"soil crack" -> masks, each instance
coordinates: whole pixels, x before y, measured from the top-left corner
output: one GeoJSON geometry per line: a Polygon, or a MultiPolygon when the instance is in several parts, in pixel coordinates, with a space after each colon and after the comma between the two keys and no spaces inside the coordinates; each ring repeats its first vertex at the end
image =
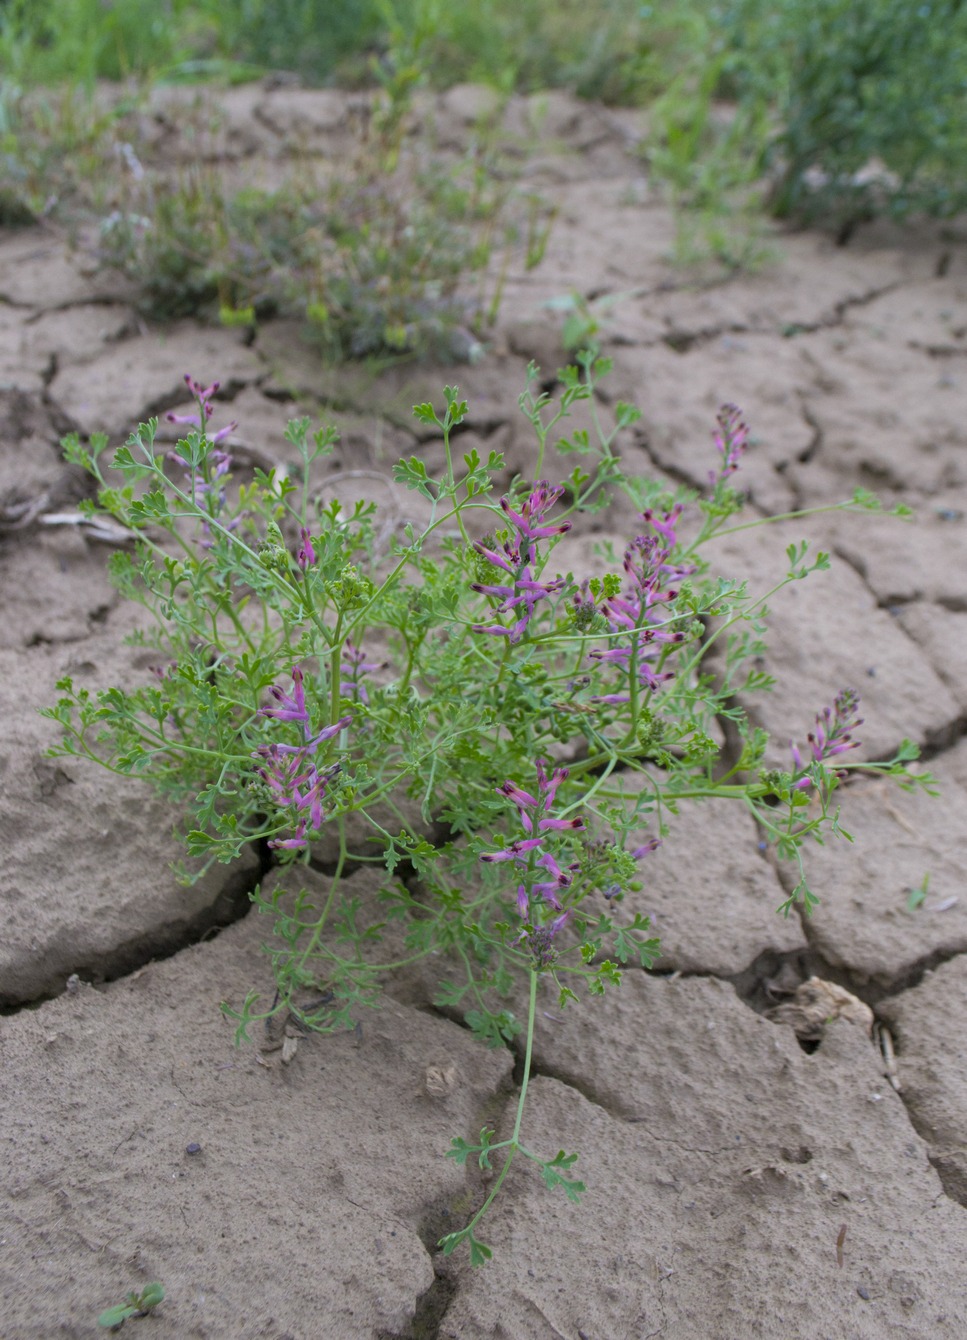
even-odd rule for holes
{"type": "Polygon", "coordinates": [[[849,311],[869,304],[901,287],[903,281],[895,280],[860,294],[847,297],[835,302],[831,314],[811,321],[800,321],[776,324],[770,321],[727,322],[691,329],[673,327],[658,340],[641,342],[646,348],[649,343],[663,343],[681,355],[703,347],[726,335],[756,335],[773,337],[778,333],[786,339],[836,328],[843,324],[849,311]]]}
{"type": "Polygon", "coordinates": [[[876,1013],[878,1005],[920,985],[927,973],[967,953],[967,941],[937,948],[917,959],[887,983],[878,982],[850,968],[847,964],[837,965],[825,957],[817,942],[817,937],[810,918],[805,915],[801,908],[796,907],[808,946],[808,961],[818,965],[813,974],[844,988],[868,1005],[876,1013]]]}
{"type": "Polygon", "coordinates": [[[263,844],[257,868],[249,875],[240,871],[228,875],[217,897],[195,917],[179,926],[160,926],[134,940],[116,945],[93,960],[70,965],[63,973],[64,984],[60,989],[46,991],[28,1000],[0,995],[0,1016],[17,1014],[24,1010],[34,1009],[75,989],[77,980],[102,985],[131,977],[153,962],[163,961],[199,944],[215,938],[225,929],[246,917],[253,908],[252,893],[275,863],[267,847],[263,844]]]}

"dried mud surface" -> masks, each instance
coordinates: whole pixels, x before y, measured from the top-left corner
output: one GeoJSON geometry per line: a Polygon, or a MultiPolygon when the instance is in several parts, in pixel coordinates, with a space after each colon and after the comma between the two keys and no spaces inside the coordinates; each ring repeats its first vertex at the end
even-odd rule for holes
{"type": "MultiPolygon", "coordinates": [[[[0,662],[2,668],[0,1030],[0,1336],[7,1340],[94,1336],[99,1311],[155,1278],[168,1292],[153,1320],[128,1322],[159,1340],[355,1340],[647,1340],[877,1340],[967,1336],[967,890],[967,745],[967,237],[938,227],[860,229],[845,249],[814,233],[776,237],[777,261],[757,274],[705,280],[670,266],[673,225],[636,156],[637,118],[554,97],[512,100],[503,114],[527,177],[559,210],[542,264],[511,276],[488,356],[475,367],[324,371],[282,321],[246,337],[189,322],[153,329],[136,316],[129,291],[45,229],[0,233],[0,662]],[[409,408],[456,378],[471,404],[471,433],[527,473],[530,447],[515,405],[531,358],[550,373],[564,361],[553,299],[575,292],[596,303],[615,372],[603,388],[602,414],[620,397],[644,410],[623,448],[628,468],[704,485],[714,413],[724,400],[741,404],[755,432],[745,480],[763,514],[822,505],[867,486],[916,509],[912,522],[822,516],[723,541],[722,568],[769,585],[792,539],[830,548],[835,564],[775,600],[768,662],[781,688],[751,705],[781,750],[840,686],[860,688],[869,758],[916,738],[943,786],[935,800],[872,783],[846,789],[842,821],[857,840],[813,852],[810,875],[823,903],[811,921],[775,917],[786,890],[749,824],[720,805],[683,813],[638,898],[664,938],[656,973],[631,973],[609,998],[560,1013],[542,1001],[526,1139],[540,1148],[577,1150],[588,1191],[579,1210],[516,1168],[485,1229],[495,1262],[479,1272],[433,1248],[479,1202],[480,1178],[443,1157],[451,1136],[506,1122],[515,1097],[514,1057],[480,1049],[459,1022],[433,1012],[421,973],[391,984],[385,1006],[351,1033],[236,1048],[218,1003],[270,988],[265,917],[243,914],[261,869],[255,857],[186,891],[172,875],[174,811],[136,784],[40,754],[53,735],[37,713],[65,672],[93,688],[146,674],[145,657],[123,643],[132,619],[106,580],[106,547],[50,517],[71,511],[86,487],[59,459],[63,431],[124,433],[183,399],[182,373],[221,378],[234,402],[236,454],[285,460],[284,421],[298,412],[337,419],[344,438],[335,469],[382,474],[401,452],[440,453],[415,431],[409,408]],[[877,1028],[837,1018],[812,1052],[766,1012],[812,974],[850,989],[875,1009],[877,1028]],[[911,912],[907,897],[930,874],[928,897],[911,912]]],[[[288,153],[336,155],[348,142],[354,100],[329,93],[248,88],[224,94],[204,153],[250,179],[271,180],[288,153]]],[[[429,105],[439,142],[461,146],[491,95],[463,87],[429,105]]],[[[144,128],[175,165],[203,150],[178,136],[179,94],[158,94],[144,128]]],[[[405,522],[415,503],[365,475],[359,487],[385,489],[393,520],[405,522]]],[[[621,537],[631,516],[596,518],[596,538],[621,537]]]]}

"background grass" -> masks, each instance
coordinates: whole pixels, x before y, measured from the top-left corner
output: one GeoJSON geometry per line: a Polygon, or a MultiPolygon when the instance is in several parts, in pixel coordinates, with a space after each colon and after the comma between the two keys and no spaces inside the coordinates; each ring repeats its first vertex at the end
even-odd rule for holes
{"type": "Polygon", "coordinates": [[[461,0],[270,0],[166,0],[147,6],[143,0],[3,0],[0,4],[0,58],[7,73],[25,82],[169,75],[213,59],[295,72],[308,83],[355,82],[368,78],[371,59],[391,45],[396,30],[424,32],[427,68],[435,84],[445,85],[470,79],[488,81],[500,87],[532,89],[567,85],[589,96],[632,99],[642,95],[659,72],[658,59],[666,42],[665,29],[676,30],[680,16],[696,6],[675,0],[662,7],[663,19],[634,0],[515,0],[492,0],[486,6],[461,0]]]}
{"type": "Polygon", "coordinates": [[[381,62],[403,42],[418,47],[424,80],[438,87],[473,79],[509,91],[567,87],[584,97],[654,107],[653,168],[669,180],[680,203],[705,212],[734,202],[734,193],[753,180],[768,180],[768,203],[780,216],[829,220],[840,229],[881,210],[955,213],[967,205],[967,0],[684,0],[643,4],[635,0],[422,0],[157,0],[0,0],[0,77],[7,87],[139,78],[250,77],[273,69],[289,72],[309,85],[374,83],[381,62]],[[709,112],[718,101],[731,102],[736,114],[728,124],[709,112]],[[872,163],[878,170],[856,179],[872,163]]]}
{"type": "MultiPolygon", "coordinates": [[[[745,267],[761,258],[764,215],[825,225],[845,243],[858,223],[882,213],[952,215],[967,208],[967,0],[671,0],[647,5],[631,0],[265,0],[0,0],[0,222],[15,226],[67,208],[76,199],[102,219],[102,237],[114,263],[143,279],[145,310],[157,315],[203,309],[257,316],[271,309],[313,313],[317,336],[338,357],[449,346],[451,327],[475,324],[457,299],[463,278],[484,269],[501,228],[499,191],[482,211],[459,204],[464,187],[415,160],[399,172],[400,133],[414,88],[483,81],[508,94],[562,87],[588,98],[647,108],[650,131],[642,147],[652,179],[663,182],[679,218],[679,258],[745,267]],[[106,201],[119,156],[138,152],[125,142],[124,99],[97,96],[98,81],[125,81],[132,107],[145,86],[169,81],[254,79],[272,72],[311,85],[379,88],[377,160],[352,162],[328,198],[288,187],[275,195],[230,199],[188,183],[169,197],[147,182],[137,199],[106,201]],[[413,257],[434,256],[425,274],[413,257]],[[400,242],[413,236],[412,255],[400,242]]],[[[476,147],[475,173],[485,172],[489,150],[476,147]]]]}

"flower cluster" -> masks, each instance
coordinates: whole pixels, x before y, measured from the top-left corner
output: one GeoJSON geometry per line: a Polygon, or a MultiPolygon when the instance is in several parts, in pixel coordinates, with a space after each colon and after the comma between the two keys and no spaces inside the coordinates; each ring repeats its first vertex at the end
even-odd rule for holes
{"type": "Polygon", "coordinates": [[[574,628],[581,632],[590,632],[599,620],[599,612],[596,600],[595,594],[591,589],[589,579],[585,579],[573,593],[571,597],[571,618],[574,628]]]}
{"type": "MultiPolygon", "coordinates": [[[[183,467],[189,482],[192,503],[214,517],[218,517],[226,505],[225,488],[217,484],[230,470],[232,458],[229,452],[219,449],[218,445],[237,428],[237,421],[233,421],[208,438],[211,448],[206,459],[210,468],[206,478],[192,464],[176,453],[169,453],[169,459],[183,467]]],[[[207,424],[215,411],[211,399],[219,389],[220,383],[216,381],[205,387],[186,373],[184,379],[198,406],[198,412],[189,414],[166,413],[166,420],[171,423],[189,425],[207,436],[207,424]]],[[[202,547],[211,548],[211,529],[206,519],[202,524],[203,536],[202,547]]],[[[235,517],[229,521],[225,528],[231,531],[237,527],[241,518],[235,517]]]]}
{"type": "Polygon", "coordinates": [[[739,408],[732,404],[725,404],[720,409],[717,416],[717,428],[714,434],[714,444],[723,459],[719,471],[709,471],[709,479],[713,489],[726,480],[738,470],[740,461],[747,448],[749,431],[739,408]]]}
{"type": "MultiPolygon", "coordinates": [[[[837,696],[832,707],[827,706],[815,719],[817,728],[806,736],[813,762],[821,764],[838,755],[858,747],[860,741],[853,739],[852,734],[863,722],[858,716],[859,696],[855,689],[844,689],[837,696]]],[[[789,742],[796,774],[801,772],[804,766],[802,753],[794,742],[789,742]]],[[[792,789],[806,791],[814,785],[812,778],[804,776],[794,783],[792,789]]]]}
{"type": "Polygon", "coordinates": [[[367,661],[363,650],[355,645],[350,639],[343,645],[342,660],[348,667],[347,678],[340,681],[339,692],[345,698],[357,701],[365,705],[369,703],[369,695],[365,686],[361,681],[362,676],[383,668],[383,663],[367,661]]]}
{"type": "Polygon", "coordinates": [[[212,398],[220,388],[220,381],[215,381],[205,388],[186,372],[184,380],[198,406],[198,412],[182,415],[170,412],[165,415],[166,420],[171,423],[190,425],[209,436],[209,441],[216,446],[231,434],[238,426],[237,421],[233,421],[212,435],[207,434],[207,425],[214,412],[212,398]]]}
{"type": "Polygon", "coordinates": [[[557,955],[554,945],[554,938],[569,918],[570,910],[565,910],[549,921],[535,926],[529,923],[520,932],[514,943],[526,947],[532,958],[536,971],[545,971],[555,963],[557,955]]]}
{"type": "Polygon", "coordinates": [[[537,759],[535,764],[538,782],[538,794],[534,796],[509,779],[497,788],[497,793],[512,801],[518,811],[520,822],[526,836],[513,841],[504,849],[481,855],[481,860],[490,863],[511,861],[529,868],[533,876],[539,869],[550,878],[529,881],[531,887],[521,881],[517,894],[517,908],[521,917],[526,917],[529,909],[529,895],[539,895],[557,911],[562,912],[561,893],[571,885],[574,872],[580,867],[576,864],[562,869],[552,853],[543,849],[548,833],[583,829],[584,823],[580,817],[566,819],[551,817],[550,812],[555,802],[558,789],[568,776],[567,768],[556,768],[549,776],[543,759],[537,759]],[[540,850],[540,856],[531,855],[540,850]]]}
{"type": "MultiPolygon", "coordinates": [[[[623,566],[627,581],[625,593],[606,596],[601,607],[613,633],[629,633],[629,643],[603,649],[595,648],[589,654],[592,659],[619,665],[630,671],[632,664],[640,684],[647,689],[656,690],[661,683],[674,677],[671,671],[657,672],[650,663],[658,654],[662,644],[678,644],[684,640],[683,632],[667,630],[654,620],[654,610],[674,600],[678,593],[677,587],[668,584],[680,580],[693,570],[671,562],[677,540],[675,526],[684,508],[677,503],[670,511],[659,515],[649,508],[641,516],[651,533],[636,536],[624,553],[623,566]]],[[[631,693],[620,692],[596,697],[592,701],[610,704],[628,703],[631,693]]]]}
{"type": "Polygon", "coordinates": [[[302,669],[296,665],[292,671],[293,689],[290,695],[275,685],[269,691],[276,705],[262,708],[259,715],[276,720],[300,723],[304,742],[294,745],[275,742],[258,747],[254,755],[264,761],[257,771],[269,788],[274,802],[281,808],[293,807],[297,816],[295,833],[289,838],[271,840],[269,845],[276,848],[300,849],[306,845],[308,832],[319,829],[324,819],[324,804],[328,784],[339,771],[340,764],[320,768],[313,757],[319,745],[331,739],[352,722],[352,715],[347,715],[313,735],[306,703],[302,669]]]}
{"type": "Polygon", "coordinates": [[[500,499],[500,506],[513,527],[513,532],[500,542],[499,548],[489,548],[479,541],[474,544],[476,551],[490,563],[508,574],[511,582],[500,584],[473,583],[471,589],[500,601],[495,610],[499,614],[516,613],[516,621],[510,628],[502,624],[474,625],[473,631],[508,637],[510,644],[515,645],[520,642],[539,602],[563,588],[564,580],[560,578],[548,583],[538,581],[534,569],[538,556],[537,541],[562,534],[570,530],[571,522],[545,524],[545,515],[563,493],[563,486],[551,488],[546,481],[538,481],[518,512],[511,507],[506,497],[500,499]]]}

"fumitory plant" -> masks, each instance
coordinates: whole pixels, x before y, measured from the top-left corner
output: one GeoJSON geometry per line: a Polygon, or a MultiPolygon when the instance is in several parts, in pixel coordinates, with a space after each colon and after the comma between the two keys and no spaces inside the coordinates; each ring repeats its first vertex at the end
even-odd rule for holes
{"type": "MultiPolygon", "coordinates": [[[[301,464],[233,480],[229,425],[213,428],[215,385],[188,381],[196,412],[174,418],[186,432],[172,449],[157,442],[157,420],[142,424],[105,468],[106,439],[66,439],[66,454],[98,479],[98,506],[130,530],[135,545],[110,561],[114,581],[151,616],[136,640],[155,651],[157,665],[142,685],[92,693],[64,678],[50,715],[63,729],[56,752],[83,756],[121,773],[147,778],[186,806],[192,873],[236,858],[247,843],[292,869],[287,890],[253,900],[274,918],[275,1000],[265,1005],[253,992],[232,1015],[240,1030],[287,1009],[303,1029],[344,1029],[358,1006],[375,1002],[381,973],[434,956],[446,966],[435,1000],[492,1046],[521,1045],[526,1056],[516,1118],[508,1139],[486,1128],[474,1144],[455,1138],[450,1153],[457,1161],[503,1159],[493,1187],[469,1225],[441,1240],[446,1253],[466,1241],[475,1264],[491,1256],[477,1229],[518,1152],[575,1200],[584,1188],[571,1174],[576,1155],[534,1152],[521,1141],[539,978],[551,979],[561,1005],[618,986],[625,966],[649,967],[659,951],[646,917],[617,913],[682,802],[729,795],[750,810],[781,859],[800,862],[809,839],[839,829],[834,793],[846,773],[863,769],[906,777],[912,744],[883,764],[850,761],[859,710],[855,692],[842,691],[783,771],[764,768],[766,734],[749,723],[742,703],[769,682],[756,665],[767,598],[829,561],[791,545],[788,570],[762,592],[716,572],[707,553],[744,504],[733,482],[750,437],[738,409],[725,405],[717,418],[708,487],[700,497],[625,472],[615,440],[639,412],[619,402],[612,432],[599,423],[593,393],[608,364],[590,352],[562,372],[559,402],[540,393],[533,365],[519,405],[536,433],[535,471],[495,497],[502,456],[455,451],[454,431],[469,413],[455,386],[413,412],[442,439],[445,468],[435,478],[419,456],[398,462],[393,475],[420,516],[388,537],[372,502],[324,502],[314,489],[313,470],[334,448],[335,432],[292,421],[285,434],[301,464]],[[624,495],[637,519],[619,553],[606,546],[592,571],[574,567],[568,548],[583,519],[624,495]],[[329,890],[320,908],[299,887],[298,870],[311,862],[326,872],[329,890]],[[384,872],[377,900],[360,899],[350,876],[365,864],[384,872]],[[580,401],[588,401],[594,428],[554,437],[580,401]],[[550,483],[561,455],[577,458],[569,474],[550,483]]],[[[792,900],[815,901],[802,874],[792,900]]],[[[875,508],[875,500],[860,493],[842,507],[875,508]]]]}

